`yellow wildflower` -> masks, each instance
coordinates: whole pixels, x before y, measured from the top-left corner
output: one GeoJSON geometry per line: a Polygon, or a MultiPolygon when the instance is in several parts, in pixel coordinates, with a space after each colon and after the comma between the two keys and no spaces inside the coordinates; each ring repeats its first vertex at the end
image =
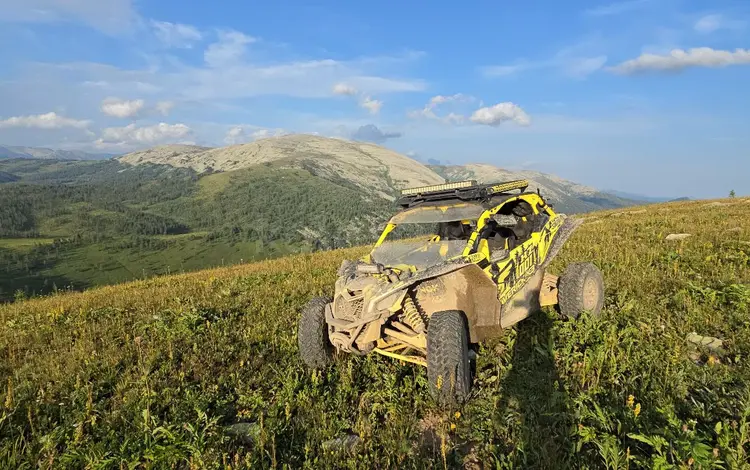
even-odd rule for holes
{"type": "Polygon", "coordinates": [[[639,403],[635,405],[634,414],[636,417],[640,414],[641,410],[641,404],[639,403]]]}
{"type": "Polygon", "coordinates": [[[451,422],[450,427],[451,431],[455,431],[456,427],[456,424],[452,423],[451,422]]]}
{"type": "Polygon", "coordinates": [[[460,419],[461,415],[462,414],[458,411],[456,411],[454,417],[455,415],[455,419],[460,419]]]}
{"type": "Polygon", "coordinates": [[[627,401],[627,406],[630,408],[632,408],[634,404],[634,397],[632,394],[628,396],[627,401]]]}

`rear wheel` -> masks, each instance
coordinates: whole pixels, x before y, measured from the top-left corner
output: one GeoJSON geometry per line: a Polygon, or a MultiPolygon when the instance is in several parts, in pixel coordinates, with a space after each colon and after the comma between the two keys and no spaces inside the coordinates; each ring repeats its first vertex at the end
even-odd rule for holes
{"type": "Polygon", "coordinates": [[[429,320],[427,335],[427,363],[429,387],[432,395],[438,402],[446,404],[461,401],[468,395],[471,387],[471,375],[469,359],[469,340],[468,329],[464,315],[458,311],[443,311],[434,313],[429,320]]]}
{"type": "Polygon", "coordinates": [[[593,316],[599,316],[603,307],[604,297],[603,277],[599,269],[592,263],[583,263],[573,263],[567,266],[565,271],[559,280],[558,291],[558,301],[560,313],[567,317],[575,319],[585,310],[593,316]]]}
{"type": "Polygon", "coordinates": [[[303,361],[308,367],[316,369],[325,367],[331,362],[333,355],[333,348],[329,340],[328,333],[328,328],[325,319],[325,307],[332,299],[328,297],[317,297],[310,300],[302,310],[298,326],[298,345],[301,357],[303,361]]]}

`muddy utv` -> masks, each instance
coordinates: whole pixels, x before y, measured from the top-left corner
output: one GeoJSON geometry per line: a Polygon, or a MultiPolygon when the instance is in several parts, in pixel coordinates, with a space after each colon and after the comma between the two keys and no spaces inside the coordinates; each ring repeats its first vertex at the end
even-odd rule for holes
{"type": "Polygon", "coordinates": [[[470,346],[497,335],[543,306],[556,305],[562,315],[575,319],[583,311],[598,315],[603,305],[603,277],[592,263],[572,263],[559,278],[546,272],[546,267],[581,221],[555,212],[538,192],[527,192],[528,182],[523,180],[496,184],[477,184],[474,180],[402,190],[399,200],[400,210],[390,219],[370,253],[358,260],[345,260],[339,269],[333,298],[315,297],[303,308],[298,328],[298,343],[302,359],[310,368],[326,367],[336,351],[363,355],[373,352],[426,367],[431,394],[437,399],[445,402],[465,399],[471,389],[470,346]]]}

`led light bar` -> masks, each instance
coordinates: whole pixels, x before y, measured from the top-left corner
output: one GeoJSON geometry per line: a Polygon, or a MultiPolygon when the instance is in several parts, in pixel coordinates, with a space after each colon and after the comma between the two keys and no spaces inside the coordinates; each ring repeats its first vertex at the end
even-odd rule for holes
{"type": "Polygon", "coordinates": [[[526,180],[517,180],[498,184],[487,187],[487,191],[489,194],[493,194],[505,192],[516,189],[524,189],[529,186],[529,182],[526,180]]]}
{"type": "Polygon", "coordinates": [[[465,181],[435,185],[411,188],[401,190],[401,195],[404,196],[433,192],[464,188],[474,186],[478,183],[474,180],[465,181]]]}

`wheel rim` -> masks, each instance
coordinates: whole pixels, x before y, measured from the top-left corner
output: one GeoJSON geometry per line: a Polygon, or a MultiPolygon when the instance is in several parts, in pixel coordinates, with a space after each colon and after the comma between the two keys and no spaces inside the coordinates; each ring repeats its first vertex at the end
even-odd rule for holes
{"type": "Polygon", "coordinates": [[[599,297],[598,286],[596,280],[590,277],[584,282],[583,299],[584,309],[588,311],[593,311],[596,307],[598,303],[599,297]]]}

